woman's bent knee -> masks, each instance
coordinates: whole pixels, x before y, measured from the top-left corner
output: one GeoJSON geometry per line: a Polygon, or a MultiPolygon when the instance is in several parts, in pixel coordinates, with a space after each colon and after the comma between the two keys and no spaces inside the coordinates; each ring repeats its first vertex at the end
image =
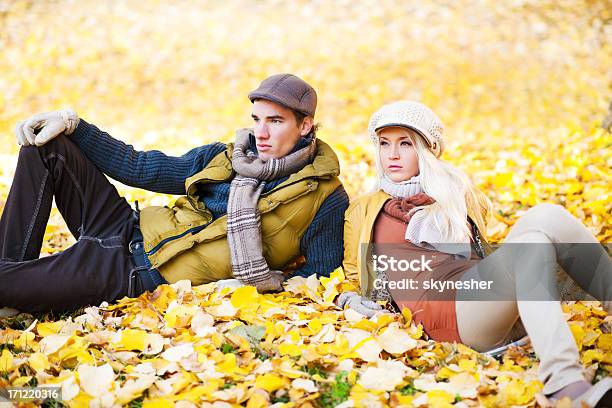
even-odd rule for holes
{"type": "Polygon", "coordinates": [[[516,238],[519,235],[529,232],[539,232],[543,233],[553,242],[562,242],[571,238],[572,231],[575,230],[577,221],[562,205],[545,203],[537,205],[528,210],[516,223],[507,238],[516,238]]]}
{"type": "Polygon", "coordinates": [[[572,215],[562,206],[558,204],[543,203],[535,206],[530,209],[525,213],[525,217],[530,216],[528,217],[533,218],[547,222],[559,222],[559,220],[564,219],[572,215]]]}

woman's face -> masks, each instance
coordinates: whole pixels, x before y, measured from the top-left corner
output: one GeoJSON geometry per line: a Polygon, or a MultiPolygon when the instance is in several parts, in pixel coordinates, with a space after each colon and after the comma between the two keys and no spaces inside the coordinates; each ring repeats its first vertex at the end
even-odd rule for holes
{"type": "Polygon", "coordinates": [[[380,158],[384,173],[390,180],[397,183],[408,180],[419,173],[416,149],[408,135],[408,130],[396,127],[387,127],[378,132],[380,151],[380,158]]]}

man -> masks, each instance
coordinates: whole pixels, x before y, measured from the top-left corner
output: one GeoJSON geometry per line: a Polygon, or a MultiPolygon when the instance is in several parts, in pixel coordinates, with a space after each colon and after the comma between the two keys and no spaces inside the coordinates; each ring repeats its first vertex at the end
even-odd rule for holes
{"type": "Polygon", "coordinates": [[[315,89],[291,73],[268,77],[250,95],[254,128],[238,130],[234,144],[213,143],[193,149],[180,157],[170,157],[159,151],[139,152],[76,116],[71,110],[36,115],[17,126],[16,132],[21,148],[14,179],[0,223],[0,305],[27,311],[66,310],[154,290],[160,284],[188,278],[195,285],[230,278],[256,286],[260,292],[280,290],[284,275],[280,270],[299,255],[305,256],[305,265],[295,273],[302,276],[327,275],[341,264],[343,247],[343,215],[348,205],[348,197],[338,178],[339,166],[336,155],[329,146],[316,138],[314,120],[317,98],[315,89]],[[53,197],[77,243],[61,253],[38,259],[53,197]],[[149,207],[135,213],[102,173],[128,185],[162,193],[182,195],[172,207],[149,207]]]}

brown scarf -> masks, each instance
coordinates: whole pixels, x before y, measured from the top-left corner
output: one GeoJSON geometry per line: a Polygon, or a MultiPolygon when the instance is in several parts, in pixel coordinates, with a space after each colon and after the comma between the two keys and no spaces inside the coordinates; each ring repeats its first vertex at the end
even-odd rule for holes
{"type": "Polygon", "coordinates": [[[407,224],[409,223],[415,212],[411,212],[414,208],[432,204],[436,202],[433,198],[422,192],[421,192],[406,198],[394,198],[386,202],[383,208],[383,211],[393,217],[402,221],[407,224]]]}

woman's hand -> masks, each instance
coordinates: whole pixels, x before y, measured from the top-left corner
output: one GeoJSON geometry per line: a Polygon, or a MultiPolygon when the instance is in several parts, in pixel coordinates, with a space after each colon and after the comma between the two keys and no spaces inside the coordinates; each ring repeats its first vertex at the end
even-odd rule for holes
{"type": "Polygon", "coordinates": [[[59,135],[63,133],[70,134],[75,130],[79,122],[76,112],[71,109],[60,110],[36,114],[25,120],[18,123],[15,127],[14,131],[19,145],[26,146],[34,145],[41,146],[59,135]]]}
{"type": "Polygon", "coordinates": [[[336,303],[340,308],[345,309],[347,306],[352,309],[363,315],[367,316],[368,318],[373,316],[378,312],[382,311],[382,307],[374,301],[370,300],[365,297],[361,296],[355,292],[343,292],[337,297],[336,303]]]}

